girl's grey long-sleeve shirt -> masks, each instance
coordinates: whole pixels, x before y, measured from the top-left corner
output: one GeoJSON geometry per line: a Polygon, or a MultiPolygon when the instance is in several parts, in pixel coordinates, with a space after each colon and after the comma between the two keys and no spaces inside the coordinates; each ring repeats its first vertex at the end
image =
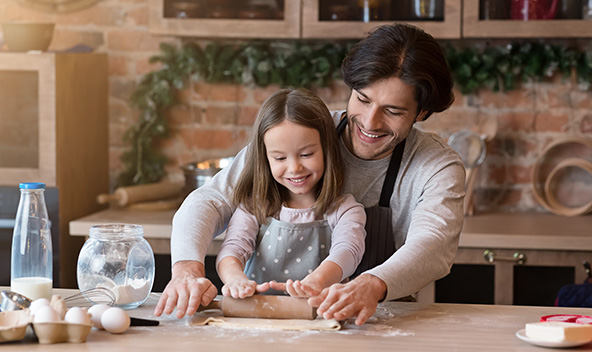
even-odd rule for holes
{"type": "MultiPolygon", "coordinates": [[[[464,219],[463,211],[465,172],[461,159],[450,147],[435,134],[421,131],[414,127],[407,137],[403,156],[390,203],[396,252],[384,263],[366,272],[383,280],[387,286],[386,301],[414,294],[431,282],[447,275],[454,260],[464,219]]],[[[231,201],[232,188],[239,176],[245,162],[245,148],[236,157],[233,163],[221,171],[205,185],[194,191],[188,196],[174,216],[171,239],[172,264],[185,260],[203,262],[212,239],[223,232],[234,210],[231,201]]],[[[390,158],[375,160],[362,160],[351,154],[340,139],[340,145],[345,167],[345,184],[344,193],[351,193],[357,201],[366,207],[377,206],[390,158]]],[[[337,124],[343,111],[335,111],[333,117],[337,124]]]]}

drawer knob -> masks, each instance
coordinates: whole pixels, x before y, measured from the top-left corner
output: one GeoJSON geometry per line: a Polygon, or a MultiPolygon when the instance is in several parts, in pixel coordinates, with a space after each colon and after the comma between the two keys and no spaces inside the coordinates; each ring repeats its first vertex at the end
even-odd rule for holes
{"type": "Polygon", "coordinates": [[[496,261],[509,261],[514,262],[518,265],[523,265],[526,261],[526,255],[522,253],[518,252],[514,252],[513,256],[511,257],[507,257],[497,256],[493,250],[485,250],[483,254],[484,257],[486,261],[490,263],[494,263],[496,261]]]}

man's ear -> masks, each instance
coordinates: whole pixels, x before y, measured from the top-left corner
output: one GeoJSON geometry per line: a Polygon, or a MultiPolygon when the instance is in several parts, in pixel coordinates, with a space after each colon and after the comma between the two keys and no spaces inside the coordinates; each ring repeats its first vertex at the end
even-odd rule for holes
{"type": "Polygon", "coordinates": [[[420,122],[427,118],[428,114],[428,113],[426,110],[422,110],[417,116],[415,122],[420,122]]]}

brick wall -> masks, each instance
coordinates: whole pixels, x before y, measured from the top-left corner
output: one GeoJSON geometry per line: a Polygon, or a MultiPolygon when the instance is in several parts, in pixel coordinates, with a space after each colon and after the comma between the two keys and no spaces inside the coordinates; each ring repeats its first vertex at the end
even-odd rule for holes
{"type": "MultiPolygon", "coordinates": [[[[444,139],[459,129],[470,128],[476,131],[490,119],[498,120],[497,137],[488,145],[487,156],[479,171],[476,184],[476,211],[545,211],[534,199],[531,188],[531,169],[540,153],[548,143],[563,137],[573,136],[592,138],[592,93],[579,91],[575,83],[557,78],[549,82],[524,84],[522,89],[504,93],[482,91],[474,95],[464,96],[457,92],[457,99],[450,111],[430,118],[421,128],[438,132],[444,139]]],[[[90,8],[67,14],[45,14],[28,9],[10,0],[2,0],[0,4],[0,21],[9,20],[50,21],[57,23],[50,50],[64,50],[78,44],[90,46],[97,52],[107,53],[109,58],[109,86],[110,174],[113,188],[116,177],[123,168],[119,158],[126,147],[122,141],[123,134],[138,116],[130,107],[127,99],[143,75],[157,68],[148,62],[149,58],[157,53],[159,42],[180,43],[179,38],[150,35],[148,28],[148,0],[103,0],[90,8]]],[[[171,136],[160,145],[170,161],[166,168],[170,179],[182,180],[180,166],[189,162],[233,155],[245,145],[254,118],[261,102],[278,87],[256,88],[223,84],[198,83],[179,93],[182,103],[167,112],[171,126],[171,136]]],[[[592,176],[575,172],[569,177],[576,178],[575,186],[562,188],[557,197],[567,203],[582,204],[592,200],[592,176]]],[[[315,90],[332,109],[344,108],[350,91],[341,83],[336,81],[332,86],[315,90]]],[[[592,160],[592,156],[576,150],[567,153],[584,155],[592,160]]]]}

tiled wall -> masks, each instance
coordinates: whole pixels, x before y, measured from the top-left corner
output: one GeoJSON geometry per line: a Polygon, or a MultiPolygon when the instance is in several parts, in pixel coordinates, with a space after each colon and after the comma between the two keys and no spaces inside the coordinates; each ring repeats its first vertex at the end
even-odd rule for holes
{"type": "MultiPolygon", "coordinates": [[[[476,196],[476,211],[545,211],[534,199],[531,188],[531,169],[540,153],[548,143],[563,137],[581,137],[592,138],[592,93],[579,90],[573,82],[557,78],[549,82],[523,84],[522,89],[504,93],[482,91],[474,95],[464,96],[457,92],[457,99],[451,110],[443,114],[433,116],[423,125],[425,129],[437,131],[445,138],[455,131],[466,128],[477,130],[490,119],[498,120],[497,136],[488,146],[487,157],[478,174],[476,196]]],[[[48,21],[57,23],[50,50],[65,50],[79,44],[87,45],[98,52],[107,53],[109,58],[109,85],[110,174],[114,188],[116,176],[123,169],[119,157],[126,148],[122,140],[123,134],[138,116],[130,107],[127,99],[143,75],[157,68],[148,62],[149,58],[158,52],[160,42],[179,43],[179,38],[150,35],[148,28],[148,0],[103,0],[90,8],[67,14],[45,14],[28,9],[11,0],[2,0],[0,4],[0,21],[9,20],[48,21]]],[[[179,93],[183,103],[167,112],[172,128],[171,137],[162,143],[162,149],[171,160],[166,169],[171,179],[182,179],[180,166],[189,162],[233,155],[246,143],[251,125],[261,102],[278,87],[256,88],[223,84],[198,83],[179,93]]],[[[575,172],[570,176],[578,181],[569,184],[577,186],[559,188],[558,195],[564,202],[583,203],[592,200],[592,176],[582,172],[575,172]]],[[[349,94],[348,88],[338,81],[330,87],[317,89],[318,93],[332,109],[344,108],[349,94]]],[[[591,152],[574,150],[571,155],[579,154],[592,160],[591,152]]]]}

